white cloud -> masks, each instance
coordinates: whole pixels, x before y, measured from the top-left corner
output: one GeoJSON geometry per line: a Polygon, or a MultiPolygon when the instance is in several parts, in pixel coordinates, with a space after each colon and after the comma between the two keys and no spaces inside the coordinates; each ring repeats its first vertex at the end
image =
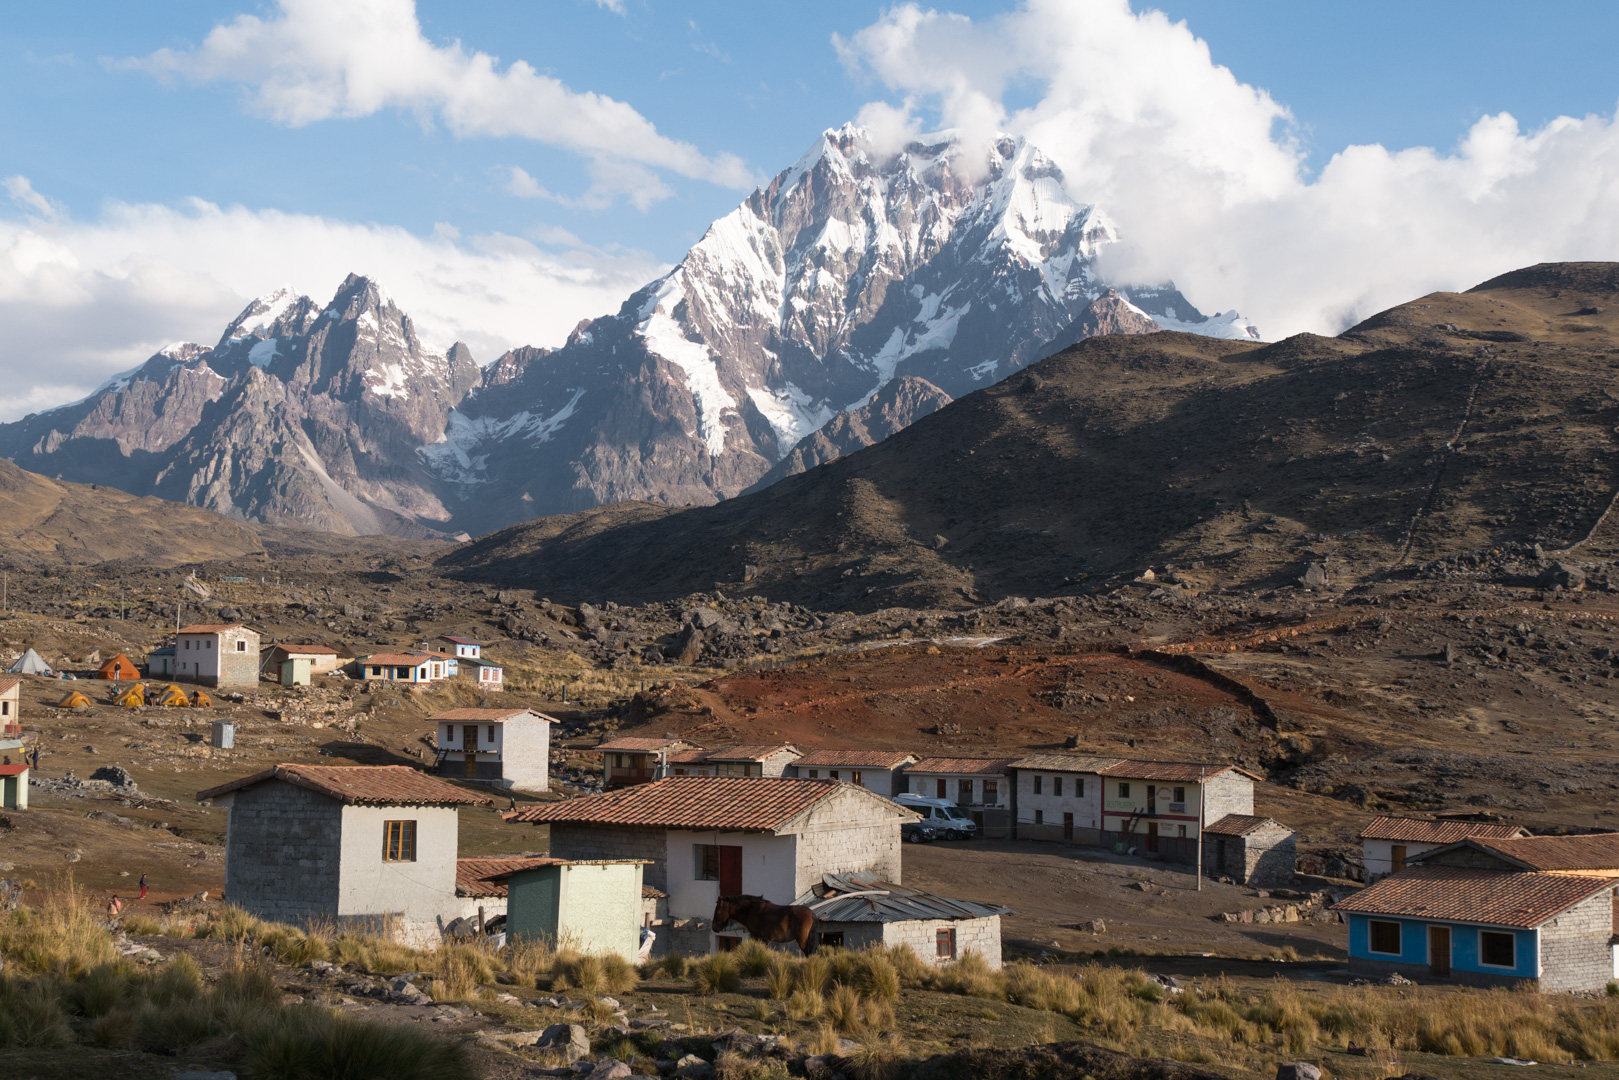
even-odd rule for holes
{"type": "Polygon", "coordinates": [[[48,222],[53,221],[59,216],[59,208],[33,188],[28,178],[20,175],[13,175],[0,182],[13,202],[31,215],[48,222]]]}
{"type": "MultiPolygon", "coordinates": [[[[746,164],[734,154],[705,155],[691,144],[664,136],[632,106],[601,94],[574,90],[519,59],[500,69],[497,57],[465,48],[459,41],[437,46],[422,35],[413,0],[277,0],[278,13],[267,19],[245,13],[215,27],[194,50],[161,49],[143,58],[122,61],[122,67],[199,82],[233,82],[246,87],[252,109],[278,123],[296,127],[328,119],[364,117],[389,108],[410,111],[428,123],[437,118],[459,137],[508,137],[528,139],[566,149],[590,159],[598,193],[627,194],[642,206],[669,192],[663,181],[645,182],[653,169],[745,189],[756,181],[746,164]]],[[[603,6],[622,14],[622,3],[604,2],[603,6]]]]}
{"type": "Polygon", "coordinates": [[[563,229],[536,233],[548,248],[504,233],[463,238],[453,227],[438,227],[426,238],[396,227],[189,201],[180,206],[110,203],[95,221],[0,218],[0,372],[7,386],[0,421],[81,397],[114,373],[131,368],[176,339],[211,344],[250,299],[289,281],[324,302],[350,270],[377,278],[415,322],[424,341],[439,350],[460,339],[485,364],[517,344],[560,345],[579,319],[615,311],[630,292],[668,269],[642,253],[611,253],[585,247],[563,229]]]}
{"type": "Polygon", "coordinates": [[[615,14],[622,16],[626,14],[625,9],[624,0],[594,0],[598,6],[615,14]]]}
{"type": "Polygon", "coordinates": [[[834,39],[846,63],[905,97],[901,117],[880,113],[888,130],[901,130],[924,106],[974,138],[1002,129],[1027,135],[1060,163],[1075,197],[1101,205],[1118,224],[1125,241],[1103,255],[1114,281],[1173,279],[1203,309],[1237,307],[1272,338],[1304,330],[1330,333],[1383,308],[1435,289],[1462,289],[1507,270],[1541,261],[1619,258],[1619,131],[1610,117],[1561,118],[1528,133],[1508,114],[1481,117],[1452,150],[1348,146],[1311,177],[1291,135],[1293,116],[1263,90],[1241,83],[1186,26],[1154,11],[1133,12],[1126,0],[1024,0],[1014,12],[980,22],[903,4],[849,39],[834,39]],[[1015,110],[1004,103],[1008,86],[1032,84],[1040,95],[1035,105],[1015,110]]]}

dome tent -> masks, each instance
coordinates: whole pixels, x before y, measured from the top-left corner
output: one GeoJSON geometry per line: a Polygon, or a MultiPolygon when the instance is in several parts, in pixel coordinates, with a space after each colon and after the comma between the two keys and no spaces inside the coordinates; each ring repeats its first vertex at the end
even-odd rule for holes
{"type": "Polygon", "coordinates": [[[85,709],[90,708],[92,704],[88,697],[79,691],[73,690],[58,704],[58,708],[85,709]]]}
{"type": "Polygon", "coordinates": [[[47,675],[54,673],[52,669],[33,648],[29,648],[22,655],[9,669],[10,674],[24,674],[47,675]]]}
{"type": "Polygon", "coordinates": [[[124,707],[139,707],[147,704],[144,684],[135,683],[116,698],[115,704],[124,707]]]}

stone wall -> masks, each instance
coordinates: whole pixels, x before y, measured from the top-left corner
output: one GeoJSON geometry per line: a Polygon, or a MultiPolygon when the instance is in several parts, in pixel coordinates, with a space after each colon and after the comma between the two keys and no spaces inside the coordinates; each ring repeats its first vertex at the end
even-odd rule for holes
{"type": "Polygon", "coordinates": [[[1205,834],[1203,855],[1205,872],[1214,877],[1226,876],[1240,884],[1262,887],[1284,887],[1292,883],[1296,868],[1296,837],[1292,830],[1272,822],[1261,826],[1242,836],[1205,834]]]}
{"type": "Polygon", "coordinates": [[[1207,824],[1212,824],[1229,814],[1253,815],[1253,781],[1241,774],[1231,771],[1208,779],[1203,786],[1204,807],[1202,820],[1207,824]]]}
{"type": "Polygon", "coordinates": [[[1002,960],[1000,915],[982,918],[955,920],[903,920],[884,924],[884,942],[891,946],[907,945],[926,964],[937,967],[950,961],[937,955],[937,932],[941,929],[956,929],[956,959],[968,952],[975,952],[993,969],[1001,969],[1002,960]]]}
{"type": "Polygon", "coordinates": [[[669,890],[666,830],[654,827],[556,823],[551,825],[549,853],[552,857],[583,860],[637,859],[652,860],[643,869],[643,884],[665,891],[669,890]]]}
{"type": "Polygon", "coordinates": [[[272,920],[293,923],[334,917],[338,911],[340,876],[341,804],[333,799],[284,782],[265,782],[231,793],[227,820],[225,900],[253,915],[272,920]]]}
{"type": "Polygon", "coordinates": [[[1557,991],[1585,991],[1602,990],[1614,977],[1614,962],[1610,941],[1613,931],[1614,890],[1604,889],[1596,895],[1572,907],[1540,927],[1541,956],[1541,989],[1557,991]]]}

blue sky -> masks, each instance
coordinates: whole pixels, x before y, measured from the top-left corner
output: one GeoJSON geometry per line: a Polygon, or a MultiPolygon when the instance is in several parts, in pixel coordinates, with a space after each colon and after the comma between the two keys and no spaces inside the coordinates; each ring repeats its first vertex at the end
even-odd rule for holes
{"type": "MultiPolygon", "coordinates": [[[[1152,6],[1190,27],[1181,37],[1113,17],[1124,0],[957,2],[940,6],[970,23],[855,2],[670,3],[663,0],[532,0],[502,3],[366,0],[390,19],[415,17],[427,48],[498,57],[496,76],[521,60],[575,94],[610,97],[656,130],[656,140],[622,137],[605,148],[577,130],[563,138],[503,131],[500,107],[481,97],[459,121],[433,88],[400,91],[417,105],[320,104],[317,118],[288,116],[328,84],[276,97],[239,56],[208,53],[209,32],[249,15],[271,25],[296,18],[295,4],[262,0],[127,0],[69,5],[13,5],[0,29],[0,177],[8,179],[13,205],[0,207],[0,312],[0,368],[62,361],[8,412],[66,399],[174,337],[213,339],[224,313],[283,277],[312,294],[329,294],[348,267],[398,279],[396,293],[421,305],[428,328],[471,340],[481,361],[523,339],[552,344],[579,316],[599,314],[670,262],[761,179],[791,163],[823,129],[853,118],[874,101],[902,107],[912,127],[961,122],[987,101],[1002,121],[1063,143],[1064,113],[1053,103],[1072,71],[1098,63],[1094,38],[1116,38],[1106,56],[1157,58],[1194,35],[1207,43],[1212,66],[1185,52],[1160,83],[1186,77],[1180,96],[1139,87],[1105,108],[1114,141],[1054,151],[1072,176],[1096,177],[1079,196],[1115,205],[1144,245],[1131,269],[1176,276],[1206,309],[1236,305],[1290,331],[1342,318],[1381,297],[1354,290],[1367,258],[1347,259],[1340,284],[1282,303],[1261,272],[1167,254],[1189,232],[1230,255],[1210,210],[1176,222],[1169,242],[1154,235],[1155,210],[1110,187],[1094,159],[1127,139],[1135,102],[1183,113],[1181,129],[1211,125],[1192,98],[1231,94],[1233,163],[1218,164],[1222,219],[1252,214],[1280,224],[1319,215],[1304,204],[1337,197],[1366,223],[1384,219],[1373,199],[1397,200],[1413,166],[1428,169],[1414,186],[1433,204],[1422,220],[1470,220],[1452,212],[1480,183],[1503,184],[1501,168],[1477,166],[1485,180],[1451,182],[1444,161],[1483,117],[1509,111],[1525,138],[1559,116],[1604,118],[1566,138],[1553,168],[1608,167],[1619,82],[1611,58],[1619,6],[1606,3],[1283,3],[1272,0],[1169,0],[1152,6]],[[1391,151],[1434,146],[1438,163],[1384,159],[1323,184],[1322,173],[1345,146],[1377,143],[1391,151]],[[441,279],[464,274],[481,299],[459,306],[441,279]],[[1051,55],[1036,61],[1017,55],[1030,41],[1050,23],[1051,55]],[[1293,116],[1273,123],[1260,91],[1293,116]],[[953,71],[957,89],[941,89],[933,71],[953,71]],[[1218,80],[1214,66],[1228,67],[1242,94],[1218,80]],[[221,209],[205,223],[194,199],[221,209]]],[[[1560,223],[1557,242],[1513,237],[1525,256],[1560,257],[1595,235],[1593,257],[1610,247],[1607,220],[1560,223]]],[[[1470,255],[1397,285],[1400,289],[1466,279],[1485,263],[1470,255]]],[[[1194,167],[1182,159],[1150,170],[1202,192],[1194,167]]],[[[392,54],[384,42],[361,58],[387,83],[392,54]]],[[[1546,203],[1559,196],[1517,181],[1503,197],[1546,203]]],[[[314,33],[309,49],[342,48],[343,33],[314,33]]],[[[1062,93],[1095,96],[1098,88],[1079,79],[1062,93]]],[[[1158,202],[1181,202],[1173,188],[1153,191],[1158,202]]]]}

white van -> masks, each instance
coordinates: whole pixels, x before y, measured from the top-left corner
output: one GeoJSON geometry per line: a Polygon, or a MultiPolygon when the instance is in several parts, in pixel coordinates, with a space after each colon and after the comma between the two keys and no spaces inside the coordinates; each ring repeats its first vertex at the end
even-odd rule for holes
{"type": "Polygon", "coordinates": [[[939,836],[947,840],[970,839],[976,835],[976,823],[956,804],[943,799],[932,798],[910,793],[903,793],[893,797],[893,801],[921,815],[925,824],[934,828],[939,836]]]}

